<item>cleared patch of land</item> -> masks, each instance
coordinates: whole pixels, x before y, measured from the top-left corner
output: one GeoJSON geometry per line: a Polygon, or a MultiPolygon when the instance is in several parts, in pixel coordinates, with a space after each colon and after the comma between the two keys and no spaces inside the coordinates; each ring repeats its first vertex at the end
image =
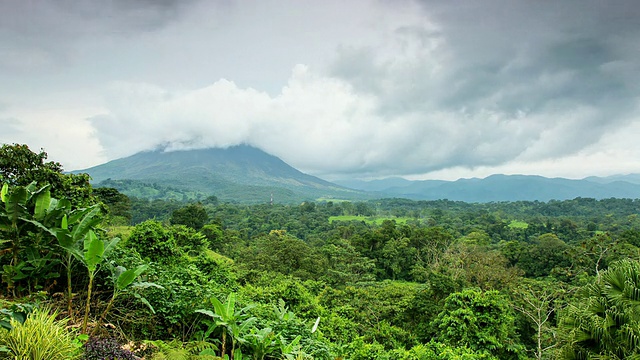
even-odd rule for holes
{"type": "Polygon", "coordinates": [[[512,220],[509,224],[508,226],[512,228],[517,228],[524,229],[528,228],[528,223],[516,220],[512,220]]]}

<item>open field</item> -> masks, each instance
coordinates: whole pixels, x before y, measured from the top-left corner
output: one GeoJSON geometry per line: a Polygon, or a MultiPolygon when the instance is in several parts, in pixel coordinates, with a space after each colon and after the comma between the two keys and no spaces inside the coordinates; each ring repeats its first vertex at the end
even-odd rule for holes
{"type": "Polygon", "coordinates": [[[512,228],[516,228],[525,229],[528,227],[528,223],[520,221],[514,220],[512,220],[509,224],[508,226],[512,228]]]}

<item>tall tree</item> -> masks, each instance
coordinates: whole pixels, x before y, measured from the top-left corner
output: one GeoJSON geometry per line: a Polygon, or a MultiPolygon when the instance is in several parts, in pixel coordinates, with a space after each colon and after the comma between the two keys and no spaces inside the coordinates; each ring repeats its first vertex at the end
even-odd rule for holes
{"type": "Polygon", "coordinates": [[[92,189],[89,183],[90,178],[88,174],[63,174],[63,168],[60,163],[46,160],[48,156],[44,149],[37,153],[31,151],[27,145],[15,144],[5,144],[0,147],[0,183],[6,183],[10,185],[26,186],[34,181],[40,187],[47,185],[51,185],[51,195],[56,198],[67,198],[76,206],[85,206],[96,202],[92,195],[92,189]]]}
{"type": "Polygon", "coordinates": [[[477,289],[469,288],[457,293],[453,293],[446,298],[443,309],[433,321],[433,326],[441,330],[435,340],[455,347],[462,346],[469,346],[474,350],[488,353],[501,359],[517,359],[524,358],[522,347],[514,331],[514,322],[515,318],[508,300],[497,291],[482,291],[477,289]]]}
{"type": "Polygon", "coordinates": [[[173,212],[170,220],[171,224],[178,225],[184,225],[192,228],[196,230],[200,230],[208,220],[208,215],[206,211],[201,203],[196,203],[194,204],[190,204],[174,211],[173,212]]]}

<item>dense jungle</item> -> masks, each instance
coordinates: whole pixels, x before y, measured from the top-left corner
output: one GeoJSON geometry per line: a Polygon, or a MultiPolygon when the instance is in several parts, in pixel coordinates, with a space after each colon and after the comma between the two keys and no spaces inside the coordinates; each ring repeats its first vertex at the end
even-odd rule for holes
{"type": "Polygon", "coordinates": [[[294,204],[243,204],[219,201],[215,195],[196,203],[128,197],[113,188],[93,187],[87,174],[65,174],[61,164],[48,161],[45,151],[33,152],[25,145],[3,145],[0,151],[0,261],[2,268],[0,299],[0,358],[20,359],[458,359],[640,359],[640,201],[636,199],[587,199],[482,203],[388,199],[361,201],[310,201],[294,204]]]}

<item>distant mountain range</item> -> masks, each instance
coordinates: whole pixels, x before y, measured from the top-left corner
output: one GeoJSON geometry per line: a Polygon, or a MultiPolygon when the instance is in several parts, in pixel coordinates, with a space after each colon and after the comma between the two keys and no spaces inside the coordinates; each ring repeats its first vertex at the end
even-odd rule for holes
{"type": "Polygon", "coordinates": [[[451,181],[434,180],[412,181],[401,178],[391,178],[370,181],[352,180],[342,180],[332,183],[301,172],[290,166],[280,159],[251,146],[242,145],[221,149],[204,149],[166,152],[162,150],[143,152],[87,169],[73,172],[85,172],[91,175],[95,186],[115,187],[127,195],[152,199],[201,200],[213,195],[221,200],[245,203],[266,203],[270,201],[281,203],[330,200],[365,200],[377,198],[392,197],[426,200],[445,199],[472,202],[535,200],[542,201],[572,199],[577,197],[594,198],[640,198],[640,174],[620,175],[608,177],[590,177],[580,180],[524,175],[493,175],[483,179],[474,178],[451,181]]]}
{"type": "Polygon", "coordinates": [[[562,200],[580,197],[601,199],[606,198],[640,198],[640,173],[629,175],[619,175],[608,177],[590,177],[580,180],[573,180],[561,178],[549,178],[531,175],[493,175],[483,179],[475,178],[452,181],[433,180],[413,181],[396,178],[368,181],[358,181],[344,180],[335,182],[343,186],[366,191],[375,191],[389,197],[398,197],[419,200],[428,200],[445,199],[469,202],[516,201],[520,200],[539,201],[562,200]]]}

